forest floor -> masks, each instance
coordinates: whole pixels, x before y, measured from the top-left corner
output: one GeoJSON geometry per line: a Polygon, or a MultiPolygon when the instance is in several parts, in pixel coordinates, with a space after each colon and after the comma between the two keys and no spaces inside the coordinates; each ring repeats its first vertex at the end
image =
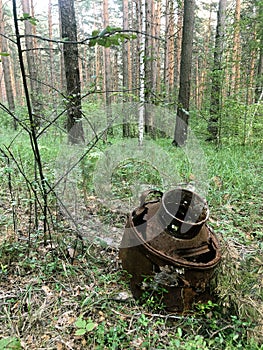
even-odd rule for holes
{"type": "MultiPolygon", "coordinates": [[[[0,225],[1,230],[0,247],[0,349],[75,349],[210,349],[241,349],[256,350],[263,349],[263,256],[262,161],[261,146],[238,146],[215,152],[211,147],[206,150],[210,172],[211,186],[208,198],[211,212],[209,222],[218,236],[222,251],[222,260],[217,269],[216,277],[215,300],[207,303],[194,305],[192,310],[185,314],[167,312],[160,299],[149,296],[140,303],[133,298],[129,286],[129,277],[122,269],[118,248],[127,217],[120,212],[109,210],[94,196],[89,196],[85,221],[82,231],[86,230],[82,240],[77,237],[67,218],[60,217],[53,226],[50,236],[45,243],[41,232],[29,231],[31,217],[22,204],[16,211],[18,226],[14,229],[12,222],[13,213],[7,191],[3,185],[1,190],[0,225]],[[103,222],[102,231],[97,230],[103,222]]],[[[4,176],[0,180],[4,183],[4,176]]]]}

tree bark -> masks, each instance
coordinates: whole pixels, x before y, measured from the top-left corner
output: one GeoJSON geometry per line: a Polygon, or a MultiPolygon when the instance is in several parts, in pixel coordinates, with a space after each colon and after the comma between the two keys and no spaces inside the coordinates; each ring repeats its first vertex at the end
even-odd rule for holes
{"type": "MultiPolygon", "coordinates": [[[[147,0],[143,3],[145,3],[145,32],[146,32],[144,40],[144,103],[148,104],[152,103],[152,92],[153,88],[152,81],[153,83],[152,61],[153,57],[152,56],[152,46],[153,42],[152,37],[152,22],[153,24],[152,12],[153,0],[147,0]]],[[[150,109],[145,106],[144,114],[145,122],[145,132],[151,134],[152,134],[152,118],[151,114],[150,109]]]]}
{"type": "Polygon", "coordinates": [[[214,59],[214,65],[212,75],[212,81],[210,103],[210,116],[208,124],[208,132],[210,133],[210,137],[206,140],[211,141],[217,139],[219,130],[218,125],[219,116],[221,108],[221,96],[222,74],[222,64],[224,43],[225,29],[225,20],[226,12],[227,0],[220,0],[218,9],[217,18],[217,24],[215,40],[214,59]]]}
{"type": "Polygon", "coordinates": [[[166,93],[167,91],[168,100],[171,101],[173,97],[172,98],[174,91],[174,79],[175,57],[175,51],[174,53],[175,45],[175,29],[174,2],[171,0],[167,0],[166,5],[167,5],[166,10],[167,11],[166,16],[166,40],[165,71],[166,69],[165,77],[166,93]]]}
{"type": "Polygon", "coordinates": [[[184,14],[183,23],[182,46],[181,58],[180,73],[180,84],[177,110],[175,130],[174,135],[173,145],[181,147],[186,143],[187,139],[188,126],[189,116],[190,94],[191,69],[192,63],[193,34],[194,28],[195,6],[195,0],[184,0],[184,14]]]}
{"type": "Polygon", "coordinates": [[[161,66],[160,47],[161,27],[162,8],[162,4],[161,1],[157,1],[157,2],[154,15],[155,22],[153,28],[154,26],[154,35],[156,39],[154,39],[154,47],[153,45],[154,52],[153,69],[154,75],[153,82],[154,86],[154,90],[158,96],[161,92],[161,66]]]}
{"type": "Polygon", "coordinates": [[[175,91],[178,91],[180,79],[180,68],[181,56],[182,36],[183,16],[183,8],[178,5],[177,14],[177,32],[176,43],[175,62],[175,81],[174,83],[175,91]]]}
{"type": "Polygon", "coordinates": [[[58,0],[61,23],[61,33],[64,40],[63,49],[64,64],[67,90],[67,115],[68,113],[67,121],[68,141],[72,144],[76,144],[84,142],[84,132],[82,123],[81,98],[80,76],[79,72],[78,51],[78,47],[76,43],[77,39],[77,28],[75,16],[74,0],[58,0]]]}
{"type": "MultiPolygon", "coordinates": [[[[124,103],[127,102],[126,93],[127,89],[130,89],[129,73],[130,67],[130,42],[128,41],[123,43],[122,49],[123,53],[123,68],[122,72],[123,78],[123,90],[124,88],[123,101],[124,103]]],[[[123,29],[126,30],[129,28],[128,4],[128,0],[123,0],[123,29]]],[[[123,137],[129,137],[129,122],[128,122],[126,114],[124,110],[123,117],[123,137]]]]}
{"type": "MultiPolygon", "coordinates": [[[[8,105],[10,112],[14,112],[15,110],[14,92],[12,81],[11,70],[10,61],[10,57],[8,56],[1,56],[1,58],[3,69],[5,87],[7,100],[8,101],[8,105]]],[[[9,50],[7,40],[4,36],[5,34],[5,29],[3,11],[3,7],[2,0],[0,0],[0,31],[3,36],[1,34],[0,39],[0,51],[5,53],[9,53],[9,50]]],[[[15,118],[13,121],[13,125],[15,130],[17,129],[17,124],[15,118]]]]}

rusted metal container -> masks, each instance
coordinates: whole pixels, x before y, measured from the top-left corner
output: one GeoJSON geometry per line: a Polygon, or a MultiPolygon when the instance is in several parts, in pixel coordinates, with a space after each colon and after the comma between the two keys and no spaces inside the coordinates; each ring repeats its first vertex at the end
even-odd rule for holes
{"type": "Polygon", "coordinates": [[[162,294],[162,302],[169,311],[184,312],[191,309],[194,302],[205,302],[211,299],[210,290],[210,281],[215,269],[221,258],[219,243],[213,231],[208,227],[207,222],[209,215],[209,209],[205,200],[195,193],[185,189],[177,188],[163,194],[159,191],[152,190],[142,194],[141,204],[128,218],[120,248],[120,257],[123,267],[131,276],[131,289],[135,299],[140,299],[148,289],[153,295],[160,290],[167,291],[162,294]]]}

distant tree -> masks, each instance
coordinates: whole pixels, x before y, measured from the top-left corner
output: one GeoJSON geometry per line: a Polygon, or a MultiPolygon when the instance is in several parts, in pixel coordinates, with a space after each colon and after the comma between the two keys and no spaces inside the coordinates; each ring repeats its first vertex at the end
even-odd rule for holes
{"type": "Polygon", "coordinates": [[[184,145],[187,140],[188,124],[189,116],[190,94],[191,69],[192,65],[192,56],[194,23],[195,13],[195,0],[184,0],[184,12],[183,23],[182,46],[181,58],[180,73],[180,83],[176,121],[174,136],[173,145],[180,147],[184,145]]]}
{"type": "Polygon", "coordinates": [[[25,38],[26,52],[28,72],[30,80],[30,91],[32,107],[32,111],[34,116],[34,121],[36,125],[40,125],[40,121],[41,117],[42,109],[43,108],[40,96],[41,90],[40,92],[39,75],[37,57],[37,53],[36,40],[32,37],[35,33],[35,29],[33,29],[36,24],[33,11],[34,8],[30,0],[22,0],[22,8],[24,16],[25,33],[26,37],[25,38]]]}
{"type": "MultiPolygon", "coordinates": [[[[139,128],[139,145],[142,145],[144,136],[145,116],[145,35],[139,34],[138,37],[138,41],[139,63],[139,77],[138,82],[139,80],[139,101],[140,99],[138,124],[139,128]]],[[[146,24],[145,13],[144,9],[146,8],[146,0],[137,0],[137,7],[138,11],[137,13],[138,25],[138,29],[139,33],[145,33],[146,29],[146,24]]]]}
{"type": "Polygon", "coordinates": [[[140,60],[141,54],[139,54],[141,51],[141,46],[142,38],[141,40],[142,35],[140,34],[142,30],[142,18],[143,14],[142,9],[142,5],[141,0],[134,0],[132,26],[134,29],[135,27],[138,32],[137,39],[132,41],[131,44],[132,67],[132,86],[133,92],[139,99],[139,90],[138,88],[140,84],[140,60]]]}
{"type": "Polygon", "coordinates": [[[175,44],[175,65],[174,80],[175,78],[174,86],[176,91],[178,91],[179,84],[180,70],[181,55],[182,35],[183,15],[183,9],[178,3],[177,12],[177,32],[175,44]]]}
{"type": "Polygon", "coordinates": [[[58,0],[60,16],[61,26],[61,35],[64,40],[63,49],[64,64],[67,90],[67,115],[68,113],[67,121],[68,139],[70,144],[76,144],[84,142],[84,132],[82,123],[81,96],[80,78],[78,58],[77,31],[74,4],[74,0],[58,0]]]}
{"type": "MultiPolygon", "coordinates": [[[[0,50],[3,54],[0,58],[2,62],[4,78],[5,88],[8,105],[10,111],[13,112],[15,111],[15,105],[14,94],[13,83],[11,67],[10,61],[8,44],[7,40],[5,36],[5,26],[2,0],[0,0],[0,33],[3,35],[0,35],[0,50]],[[4,55],[8,55],[9,56],[4,56],[4,55]]],[[[18,128],[17,127],[17,124],[15,118],[13,121],[14,129],[18,128]]]]}
{"type": "Polygon", "coordinates": [[[166,43],[165,47],[164,70],[164,79],[166,91],[167,96],[169,101],[173,97],[174,91],[174,85],[175,51],[175,17],[174,0],[166,0],[165,28],[165,33],[166,43]]]}
{"type": "Polygon", "coordinates": [[[49,40],[50,38],[49,45],[49,54],[50,72],[50,77],[49,75],[50,80],[49,82],[51,86],[55,86],[54,66],[54,58],[53,41],[52,43],[53,36],[53,32],[52,9],[52,0],[49,0],[48,3],[48,26],[49,40]]]}
{"type": "MultiPolygon", "coordinates": [[[[152,69],[153,51],[153,40],[152,36],[153,18],[153,0],[146,0],[144,3],[145,34],[144,43],[144,103],[152,103],[153,97],[153,73],[152,69]]],[[[152,127],[152,116],[149,108],[145,108],[144,112],[145,126],[145,133],[152,133],[153,128],[152,127]]]]}
{"type": "Polygon", "coordinates": [[[153,18],[154,22],[153,29],[153,58],[152,62],[153,80],[153,89],[154,91],[157,95],[161,93],[161,57],[160,52],[161,44],[160,46],[161,39],[160,41],[161,33],[161,28],[162,8],[162,4],[161,0],[156,2],[158,3],[154,2],[155,10],[154,8],[153,18]]]}
{"type": "Polygon", "coordinates": [[[217,23],[215,40],[214,57],[214,64],[212,74],[211,96],[210,101],[210,116],[208,124],[208,130],[210,134],[208,140],[216,140],[218,136],[218,125],[219,115],[221,108],[221,97],[222,75],[222,71],[223,67],[222,63],[223,55],[224,42],[225,30],[225,20],[226,12],[227,0],[220,0],[217,15],[217,23]]]}
{"type": "Polygon", "coordinates": [[[196,72],[199,80],[198,85],[198,97],[195,99],[198,101],[197,108],[202,108],[208,99],[208,94],[210,91],[210,71],[212,59],[212,54],[213,50],[211,49],[212,43],[211,39],[213,34],[212,18],[215,8],[215,3],[212,2],[203,8],[208,12],[209,10],[209,17],[205,20],[205,24],[203,24],[202,28],[203,34],[202,32],[201,45],[202,51],[201,56],[197,57],[198,63],[198,69],[196,72]]]}
{"type": "Polygon", "coordinates": [[[233,85],[232,83],[233,92],[237,95],[240,85],[240,69],[241,51],[241,47],[240,28],[241,6],[241,0],[236,0],[235,9],[234,31],[233,42],[233,62],[232,75],[233,79],[232,80],[233,85]]]}
{"type": "MultiPolygon", "coordinates": [[[[123,42],[122,50],[123,52],[123,68],[122,72],[123,80],[123,87],[125,91],[131,89],[131,75],[130,77],[131,67],[130,46],[130,41],[126,41],[128,42],[123,42]]],[[[126,30],[129,28],[129,4],[128,0],[123,0],[123,29],[126,30]]],[[[129,124],[127,120],[127,116],[125,112],[124,114],[123,125],[123,136],[128,138],[129,134],[129,124]]],[[[127,92],[124,92],[123,101],[126,102],[127,98],[125,97],[126,93],[127,92]]]]}
{"type": "MultiPolygon", "coordinates": [[[[112,104],[112,79],[111,66],[110,47],[105,47],[103,48],[104,56],[104,76],[105,96],[106,108],[108,124],[109,128],[108,130],[108,134],[112,134],[111,122],[112,116],[111,106],[112,104]]],[[[109,13],[108,0],[103,0],[103,25],[106,29],[109,25],[109,13]]]]}

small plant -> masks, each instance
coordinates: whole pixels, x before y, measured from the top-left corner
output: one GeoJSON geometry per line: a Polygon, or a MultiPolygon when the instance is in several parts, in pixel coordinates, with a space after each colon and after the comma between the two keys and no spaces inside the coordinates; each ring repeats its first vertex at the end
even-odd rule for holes
{"type": "Polygon", "coordinates": [[[208,313],[211,312],[214,308],[218,306],[215,302],[214,304],[210,299],[207,303],[197,303],[195,306],[196,309],[198,313],[203,315],[208,313]]]}
{"type": "Polygon", "coordinates": [[[98,324],[94,322],[89,318],[88,320],[84,320],[81,315],[75,323],[75,325],[77,329],[75,333],[75,335],[82,336],[80,335],[85,335],[85,334],[90,332],[94,330],[98,325],[98,324]]]}
{"type": "Polygon", "coordinates": [[[145,278],[142,284],[142,288],[144,291],[141,297],[141,301],[142,305],[150,310],[162,310],[166,307],[165,306],[163,302],[163,295],[168,292],[167,291],[163,286],[159,284],[151,277],[145,277],[145,278]]]}
{"type": "Polygon", "coordinates": [[[0,349],[3,350],[18,350],[22,349],[21,345],[20,340],[15,337],[8,337],[0,340],[0,349]]]}

